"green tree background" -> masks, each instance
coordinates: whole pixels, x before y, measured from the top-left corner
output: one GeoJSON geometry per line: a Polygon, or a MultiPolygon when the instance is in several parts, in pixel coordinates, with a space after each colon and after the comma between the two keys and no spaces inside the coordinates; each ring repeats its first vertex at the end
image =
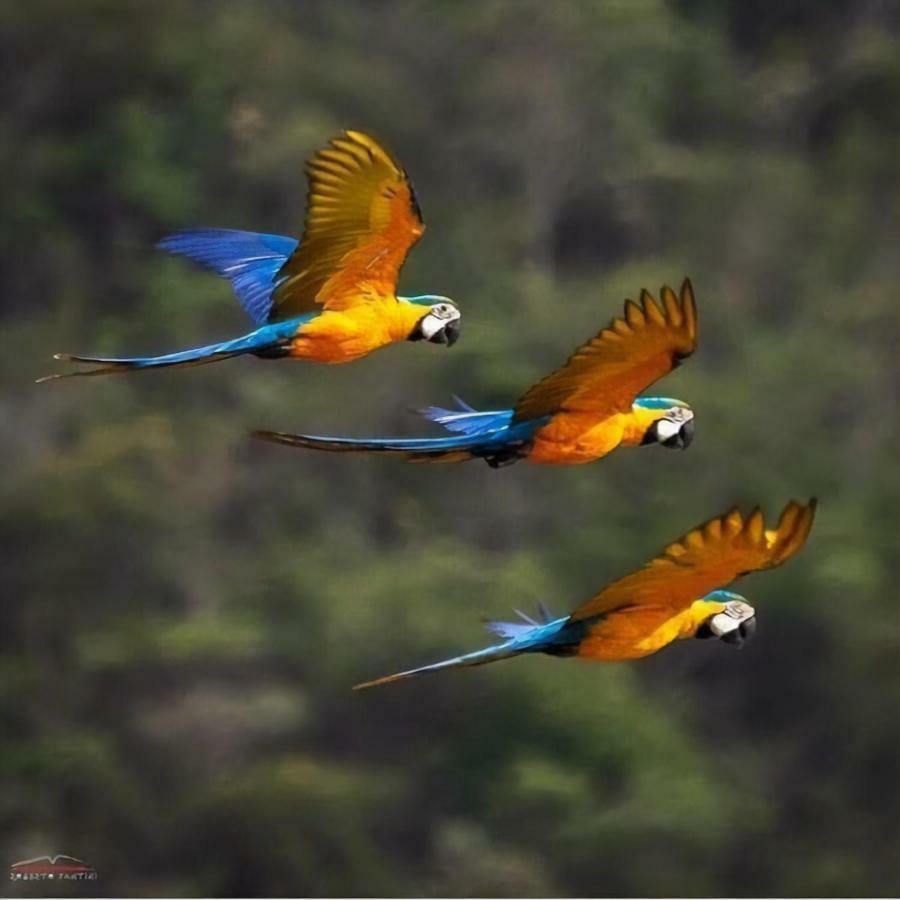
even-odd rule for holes
{"type": "Polygon", "coordinates": [[[3,314],[0,557],[2,568],[0,806],[2,861],[65,851],[97,866],[100,892],[128,895],[882,895],[900,892],[897,539],[897,371],[900,262],[900,14],[896,3],[871,0],[524,2],[138,2],[35,0],[0,5],[3,314]],[[236,335],[245,322],[225,283],[152,251],[163,232],[199,223],[297,234],[303,218],[303,159],[343,126],[381,134],[413,174],[430,229],[402,274],[405,293],[446,292],[464,305],[463,338],[453,351],[407,344],[334,369],[242,359],[194,371],[35,385],[53,351],[158,353],[236,335]],[[692,276],[701,311],[701,349],[663,388],[695,404],[699,433],[689,453],[642,448],[581,468],[423,467],[301,453],[247,441],[249,426],[353,435],[423,432],[411,409],[459,394],[477,406],[505,405],[619,311],[624,297],[692,276]],[[821,511],[807,551],[785,568],[741,584],[761,616],[757,641],[742,654],[708,642],[683,643],[640,663],[605,666],[533,658],[354,695],[352,682],[482,645],[481,619],[543,600],[562,613],[699,521],[737,502],[776,511],[790,496],[819,495],[821,511]]]}

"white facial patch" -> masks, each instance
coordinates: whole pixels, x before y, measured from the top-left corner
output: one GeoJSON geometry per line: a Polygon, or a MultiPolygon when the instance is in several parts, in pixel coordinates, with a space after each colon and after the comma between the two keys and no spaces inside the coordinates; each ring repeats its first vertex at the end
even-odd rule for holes
{"type": "Polygon", "coordinates": [[[694,416],[693,411],[685,407],[677,406],[668,410],[664,418],[657,420],[656,427],[657,440],[662,443],[676,436],[685,424],[693,420],[694,416]]]}
{"type": "Polygon", "coordinates": [[[681,423],[672,421],[668,418],[658,419],[656,426],[656,433],[659,442],[663,442],[677,435],[681,428],[681,423]]]}
{"type": "Polygon", "coordinates": [[[449,304],[437,304],[431,308],[428,314],[421,320],[420,329],[425,339],[429,340],[449,323],[460,319],[461,315],[459,309],[449,304]]]}
{"type": "Polygon", "coordinates": [[[755,616],[755,609],[745,602],[734,600],[727,603],[724,611],[713,616],[709,621],[709,627],[715,636],[721,638],[722,636],[738,629],[740,625],[755,616]]]}
{"type": "Polygon", "coordinates": [[[430,312],[421,320],[420,327],[421,332],[425,339],[429,340],[443,328],[446,323],[437,318],[430,312]]]}

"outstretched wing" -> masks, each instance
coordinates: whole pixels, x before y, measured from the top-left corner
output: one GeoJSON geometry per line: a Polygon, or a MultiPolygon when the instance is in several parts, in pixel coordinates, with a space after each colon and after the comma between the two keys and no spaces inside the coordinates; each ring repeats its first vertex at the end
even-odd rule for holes
{"type": "Polygon", "coordinates": [[[515,407],[514,421],[522,421],[563,411],[609,414],[629,411],[635,398],[695,350],[697,338],[696,308],[691,282],[685,279],[678,298],[669,286],[661,290],[662,307],[646,290],[642,291],[640,305],[627,299],[623,318],[618,318],[575,352],[564,366],[528,390],[515,407]]]}
{"type": "Polygon", "coordinates": [[[802,548],[810,532],[816,509],[816,501],[813,497],[806,506],[793,500],[785,507],[775,529],[766,529],[763,515],[757,507],[746,519],[735,509],[696,528],[669,546],[658,556],[641,569],[613,583],[573,612],[570,620],[577,621],[627,606],[657,606],[677,611],[687,608],[693,601],[747,573],[780,565],[802,548]]]}
{"type": "Polygon", "coordinates": [[[404,170],[378,142],[362,132],[347,131],[333,140],[307,162],[308,192],[305,232],[299,245],[279,273],[281,281],[275,291],[271,320],[289,318],[317,309],[317,304],[329,309],[344,309],[362,302],[393,297],[400,270],[409,250],[423,233],[425,228],[410,180],[404,170]]]}

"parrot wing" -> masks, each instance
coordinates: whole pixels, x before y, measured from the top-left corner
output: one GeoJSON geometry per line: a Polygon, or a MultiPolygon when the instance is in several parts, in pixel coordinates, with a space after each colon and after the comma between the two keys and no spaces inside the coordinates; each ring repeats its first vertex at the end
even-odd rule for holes
{"type": "Polygon", "coordinates": [[[780,565],[802,548],[811,529],[817,504],[813,497],[806,505],[792,501],[785,507],[775,529],[766,529],[763,516],[758,507],[745,519],[736,508],[697,527],[670,545],[658,556],[641,569],[609,585],[573,612],[569,621],[578,621],[628,606],[662,607],[677,611],[687,608],[693,601],[747,573],[780,565]]]}
{"type": "Polygon", "coordinates": [[[662,307],[646,290],[642,291],[640,306],[629,299],[625,302],[624,318],[618,318],[575,352],[564,366],[529,389],[516,403],[514,421],[522,421],[563,411],[595,413],[601,415],[630,411],[634,399],[643,391],[670,371],[695,350],[697,338],[696,307],[691,283],[687,279],[683,282],[679,298],[668,286],[661,290],[662,307]]]}
{"type": "Polygon", "coordinates": [[[270,321],[289,318],[318,309],[341,310],[361,303],[393,298],[399,273],[409,250],[426,230],[413,188],[405,171],[379,143],[363,132],[347,131],[333,139],[307,162],[308,195],[305,230],[300,244],[280,270],[270,321]]]}

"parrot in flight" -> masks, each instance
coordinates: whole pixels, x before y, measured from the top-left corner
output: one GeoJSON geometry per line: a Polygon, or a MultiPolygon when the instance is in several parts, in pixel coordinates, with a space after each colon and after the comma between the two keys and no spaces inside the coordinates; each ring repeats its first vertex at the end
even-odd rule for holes
{"type": "Polygon", "coordinates": [[[460,334],[460,310],[450,298],[436,295],[401,297],[395,294],[399,272],[410,249],[426,230],[411,181],[399,163],[373,138],[359,131],[345,131],[307,162],[308,194],[305,228],[302,239],[236,230],[203,228],[173,234],[162,239],[157,246],[171,253],[181,255],[230,280],[239,301],[256,326],[254,331],[229,341],[155,357],[105,358],[56,354],[55,359],[91,364],[96,368],[47,376],[39,381],[72,376],[91,376],[167,367],[200,365],[246,354],[268,359],[286,357],[324,363],[348,363],[393,342],[423,340],[451,347],[460,334]]]}
{"type": "Polygon", "coordinates": [[[813,498],[805,505],[792,500],[782,512],[776,528],[768,530],[758,507],[745,519],[736,508],[688,532],[642,568],[610,584],[565,617],[553,618],[542,604],[539,621],[519,612],[522,622],[489,622],[488,631],[502,638],[503,642],[469,654],[355,685],[356,690],[446,669],[480,665],[530,652],[608,661],[641,658],[657,651],[675,640],[689,638],[715,638],[739,648],[751,639],[756,630],[756,610],[742,596],[720,588],[743,574],[780,565],[803,548],[813,523],[817,501],[813,498]]]}
{"type": "Polygon", "coordinates": [[[668,448],[688,448],[694,433],[694,412],[686,402],[664,397],[638,397],[639,393],[664,376],[695,350],[697,339],[697,314],[691,282],[685,279],[678,296],[669,286],[661,289],[661,304],[644,289],[639,304],[627,299],[623,315],[575,351],[563,367],[534,385],[519,399],[513,409],[478,412],[460,401],[458,410],[431,407],[422,414],[455,434],[449,437],[400,439],[351,439],[265,431],[253,432],[257,438],[297,447],[339,452],[391,454],[412,462],[455,462],[481,458],[494,468],[524,459],[539,463],[577,464],[595,461],[621,446],[660,444],[668,448]]]}

